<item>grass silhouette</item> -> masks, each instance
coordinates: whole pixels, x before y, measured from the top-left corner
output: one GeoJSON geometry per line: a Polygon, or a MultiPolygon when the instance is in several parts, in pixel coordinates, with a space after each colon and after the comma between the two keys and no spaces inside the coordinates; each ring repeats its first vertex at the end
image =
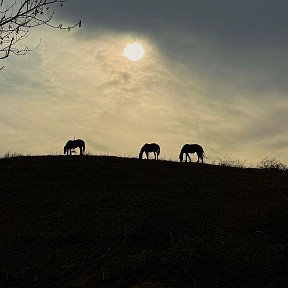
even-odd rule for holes
{"type": "Polygon", "coordinates": [[[288,172],[284,169],[271,169],[241,168],[216,165],[162,161],[141,161],[137,159],[106,156],[21,156],[0,158],[1,193],[0,198],[1,236],[0,249],[0,279],[1,287],[151,287],[226,287],[287,287],[288,220],[288,172]]]}

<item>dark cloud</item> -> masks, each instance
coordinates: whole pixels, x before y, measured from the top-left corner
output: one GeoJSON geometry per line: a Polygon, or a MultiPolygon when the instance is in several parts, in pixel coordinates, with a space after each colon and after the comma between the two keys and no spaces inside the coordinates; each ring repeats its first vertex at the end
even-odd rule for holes
{"type": "Polygon", "coordinates": [[[169,0],[124,0],[120,1],[112,0],[69,0],[64,8],[59,11],[65,17],[72,19],[76,17],[81,17],[88,29],[95,29],[95,25],[99,25],[105,27],[117,30],[132,30],[146,32],[152,35],[157,29],[164,30],[167,28],[175,26],[179,29],[204,33],[226,40],[235,41],[253,42],[258,41],[269,42],[273,39],[279,41],[283,41],[287,42],[286,33],[288,21],[286,13],[288,6],[288,1],[254,0],[255,1],[244,0],[240,1],[222,0],[183,0],[179,1],[169,0]]]}
{"type": "Polygon", "coordinates": [[[119,1],[113,0],[69,0],[64,8],[59,10],[59,15],[70,22],[80,17],[83,21],[83,29],[77,34],[81,37],[91,39],[96,31],[106,30],[118,32],[132,33],[149,37],[159,46],[163,54],[167,57],[167,61],[171,61],[171,66],[175,67],[175,63],[183,63],[192,71],[197,71],[199,76],[212,85],[213,89],[217,90],[219,83],[223,86],[231,84],[260,92],[272,86],[278,86],[288,91],[286,76],[288,69],[286,62],[288,17],[286,15],[288,5],[287,1],[256,0],[252,1],[248,0],[239,1],[223,0],[183,0],[179,1],[171,0],[123,0],[119,1]]]}

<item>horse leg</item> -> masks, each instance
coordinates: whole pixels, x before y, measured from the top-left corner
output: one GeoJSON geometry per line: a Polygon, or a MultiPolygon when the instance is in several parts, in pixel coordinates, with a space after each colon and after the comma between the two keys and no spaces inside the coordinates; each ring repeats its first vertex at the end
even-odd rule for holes
{"type": "Polygon", "coordinates": [[[199,163],[201,161],[203,164],[203,155],[201,153],[197,153],[198,159],[197,163],[199,163]]]}
{"type": "Polygon", "coordinates": [[[185,154],[187,155],[186,158],[186,162],[187,160],[187,156],[188,156],[190,163],[191,161],[191,157],[190,157],[189,153],[185,154]]]}
{"type": "Polygon", "coordinates": [[[158,160],[157,154],[154,150],[154,156],[155,160],[158,160]]]}
{"type": "Polygon", "coordinates": [[[200,157],[202,162],[203,163],[204,163],[203,156],[203,155],[202,153],[200,157]]]}
{"type": "Polygon", "coordinates": [[[83,147],[79,147],[80,149],[80,155],[83,155],[82,148],[83,147]]]}
{"type": "Polygon", "coordinates": [[[148,158],[149,160],[149,152],[145,152],[147,160],[148,158]]]}

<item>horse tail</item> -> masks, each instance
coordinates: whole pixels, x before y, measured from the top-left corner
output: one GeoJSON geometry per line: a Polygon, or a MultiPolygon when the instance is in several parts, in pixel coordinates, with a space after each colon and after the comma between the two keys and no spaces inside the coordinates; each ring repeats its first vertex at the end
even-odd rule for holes
{"type": "Polygon", "coordinates": [[[201,152],[200,156],[201,154],[202,164],[204,162],[204,158],[205,154],[204,150],[202,146],[200,146],[201,150],[200,148],[200,154],[201,152]]]}
{"type": "Polygon", "coordinates": [[[85,151],[85,142],[83,140],[83,154],[85,151]]]}
{"type": "Polygon", "coordinates": [[[160,146],[158,146],[157,155],[158,157],[160,153],[160,146]]]}

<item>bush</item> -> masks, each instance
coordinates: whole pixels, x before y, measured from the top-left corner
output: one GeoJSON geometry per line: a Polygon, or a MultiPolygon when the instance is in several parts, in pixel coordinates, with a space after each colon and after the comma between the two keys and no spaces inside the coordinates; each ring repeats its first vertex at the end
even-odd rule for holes
{"type": "Polygon", "coordinates": [[[245,159],[244,161],[237,159],[232,159],[228,156],[224,156],[224,158],[211,158],[210,156],[208,162],[213,165],[226,166],[230,167],[243,168],[247,168],[248,166],[245,159]]]}
{"type": "Polygon", "coordinates": [[[3,157],[4,158],[9,158],[22,156],[24,155],[14,152],[12,153],[8,151],[8,152],[5,153],[3,157]]]}
{"type": "Polygon", "coordinates": [[[258,166],[258,168],[263,169],[272,169],[284,171],[287,170],[287,166],[286,166],[277,159],[275,158],[266,158],[262,160],[258,166]]]}

